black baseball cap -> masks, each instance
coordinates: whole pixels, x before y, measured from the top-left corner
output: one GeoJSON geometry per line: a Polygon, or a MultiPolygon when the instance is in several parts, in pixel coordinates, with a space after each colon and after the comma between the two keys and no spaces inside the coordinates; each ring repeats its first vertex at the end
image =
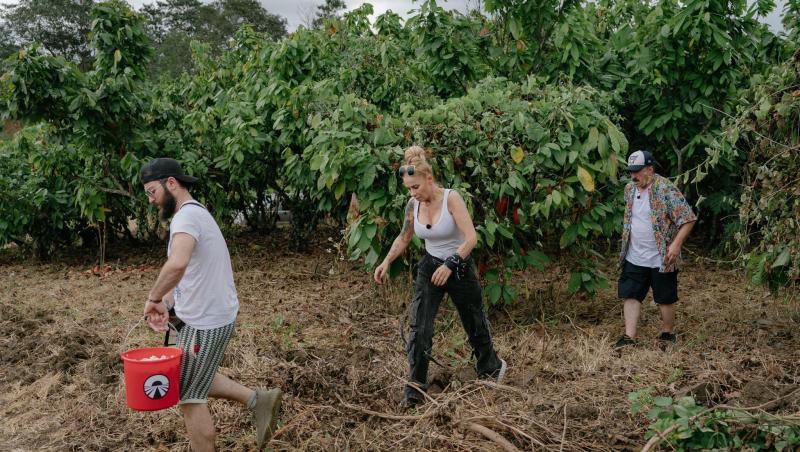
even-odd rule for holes
{"type": "Polygon", "coordinates": [[[172,177],[186,184],[192,184],[198,181],[198,178],[191,176],[185,174],[180,164],[177,160],[170,158],[156,158],[146,163],[140,170],[140,179],[143,184],[156,180],[166,179],[164,178],[172,177]]]}
{"type": "Polygon", "coordinates": [[[651,153],[648,151],[639,150],[634,152],[629,156],[627,164],[627,171],[631,172],[635,172],[639,171],[647,166],[652,166],[655,162],[651,153]]]}

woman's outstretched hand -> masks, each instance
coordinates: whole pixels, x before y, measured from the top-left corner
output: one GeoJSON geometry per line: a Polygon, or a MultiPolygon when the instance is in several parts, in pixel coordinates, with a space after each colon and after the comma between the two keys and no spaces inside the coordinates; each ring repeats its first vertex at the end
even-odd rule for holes
{"type": "Polygon", "coordinates": [[[382,284],[388,272],[388,268],[389,264],[385,261],[379,265],[375,270],[374,275],[374,279],[377,284],[382,284]]]}

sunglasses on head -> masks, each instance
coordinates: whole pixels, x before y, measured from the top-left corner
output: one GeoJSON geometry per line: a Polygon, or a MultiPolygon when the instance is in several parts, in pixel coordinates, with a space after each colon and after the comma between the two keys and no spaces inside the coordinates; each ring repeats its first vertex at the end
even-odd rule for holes
{"type": "Polygon", "coordinates": [[[399,175],[402,176],[406,175],[413,176],[415,173],[415,166],[413,165],[404,165],[406,166],[401,166],[399,169],[399,175]]]}

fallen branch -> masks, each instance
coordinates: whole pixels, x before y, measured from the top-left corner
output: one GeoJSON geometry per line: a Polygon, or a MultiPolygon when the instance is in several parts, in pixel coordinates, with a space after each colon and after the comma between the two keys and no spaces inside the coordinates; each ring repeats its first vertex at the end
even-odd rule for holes
{"type": "Polygon", "coordinates": [[[519,449],[501,435],[482,425],[472,422],[464,424],[467,429],[471,431],[482,435],[495,443],[507,452],[520,452],[519,449]]]}
{"type": "Polygon", "coordinates": [[[482,420],[486,420],[490,422],[498,425],[502,427],[506,428],[519,435],[542,448],[546,450],[547,446],[537,439],[529,435],[515,426],[507,424],[497,419],[496,416],[473,416],[460,421],[463,423],[470,421],[481,419],[482,420]]]}
{"type": "Polygon", "coordinates": [[[497,383],[492,381],[486,380],[478,380],[474,383],[492,388],[506,391],[515,393],[524,397],[529,400],[531,397],[530,393],[526,393],[526,392],[514,387],[497,383]]]}
{"type": "Polygon", "coordinates": [[[368,415],[393,420],[406,420],[417,421],[431,416],[436,411],[429,411],[421,415],[397,415],[388,413],[384,413],[371,410],[355,405],[347,404],[337,393],[336,397],[344,407],[352,410],[361,412],[368,415]]]}
{"type": "Polygon", "coordinates": [[[309,413],[315,410],[315,408],[320,409],[330,409],[336,411],[335,408],[327,406],[319,406],[321,407],[312,406],[295,416],[276,431],[272,436],[273,439],[277,438],[283,434],[287,431],[302,419],[309,413]]]}
{"type": "Polygon", "coordinates": [[[564,424],[562,433],[560,446],[559,451],[559,452],[563,452],[564,445],[567,429],[567,406],[565,402],[563,409],[564,415],[564,424]]]}

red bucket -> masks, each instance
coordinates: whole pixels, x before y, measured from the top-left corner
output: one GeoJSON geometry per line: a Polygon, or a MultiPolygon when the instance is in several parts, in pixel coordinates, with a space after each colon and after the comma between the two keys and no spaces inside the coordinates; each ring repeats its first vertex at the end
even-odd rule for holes
{"type": "Polygon", "coordinates": [[[183,352],[179,347],[153,347],[136,349],[121,353],[121,357],[124,363],[124,371],[127,405],[134,410],[143,411],[152,411],[165,409],[175,405],[179,400],[180,365],[183,352]],[[155,356],[159,359],[147,359],[155,356]]]}

